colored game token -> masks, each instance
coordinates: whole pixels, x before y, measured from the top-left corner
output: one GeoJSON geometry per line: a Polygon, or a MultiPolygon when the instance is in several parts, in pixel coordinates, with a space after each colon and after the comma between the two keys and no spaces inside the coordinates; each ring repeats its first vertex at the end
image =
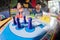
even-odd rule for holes
{"type": "Polygon", "coordinates": [[[21,28],[21,24],[20,23],[19,18],[17,18],[17,24],[18,28],[21,28]]]}
{"type": "Polygon", "coordinates": [[[24,16],[24,23],[26,24],[27,23],[26,20],[26,16],[24,16]]]}
{"type": "Polygon", "coordinates": [[[19,12],[19,18],[23,18],[22,13],[19,12]]]}
{"type": "Polygon", "coordinates": [[[32,18],[29,18],[28,27],[30,29],[32,29],[32,18]]]}
{"type": "Polygon", "coordinates": [[[14,16],[13,18],[13,22],[15,26],[16,25],[16,21],[14,16]]]}
{"type": "Polygon", "coordinates": [[[20,16],[20,11],[19,14],[20,16]]]}
{"type": "Polygon", "coordinates": [[[16,18],[23,18],[22,13],[19,12],[16,16],[16,18]]]}
{"type": "Polygon", "coordinates": [[[30,33],[35,31],[35,28],[32,24],[32,18],[29,18],[28,22],[28,26],[25,28],[26,32],[30,32],[30,33]]]}

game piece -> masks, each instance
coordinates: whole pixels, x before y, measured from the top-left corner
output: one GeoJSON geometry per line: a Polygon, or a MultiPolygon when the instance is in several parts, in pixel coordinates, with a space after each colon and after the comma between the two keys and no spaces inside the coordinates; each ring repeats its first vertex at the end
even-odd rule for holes
{"type": "Polygon", "coordinates": [[[19,14],[20,16],[20,11],[19,14]]]}
{"type": "Polygon", "coordinates": [[[16,21],[14,16],[13,18],[13,22],[15,26],[16,25],[16,21]]]}
{"type": "Polygon", "coordinates": [[[30,29],[32,29],[32,18],[29,18],[28,27],[30,29]]]}
{"type": "Polygon", "coordinates": [[[22,13],[19,12],[19,18],[23,18],[22,13]]]}
{"type": "Polygon", "coordinates": [[[23,18],[22,13],[19,12],[16,16],[16,18],[23,18]]]}
{"type": "Polygon", "coordinates": [[[24,22],[26,25],[26,16],[24,16],[24,22]]]}
{"type": "Polygon", "coordinates": [[[21,24],[20,23],[19,18],[17,18],[17,22],[18,28],[21,28],[21,24]]]}

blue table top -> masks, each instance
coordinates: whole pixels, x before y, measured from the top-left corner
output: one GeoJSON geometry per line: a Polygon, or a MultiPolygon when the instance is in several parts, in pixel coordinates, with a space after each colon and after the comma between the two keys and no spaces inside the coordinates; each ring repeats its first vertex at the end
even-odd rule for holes
{"type": "Polygon", "coordinates": [[[43,32],[38,38],[26,38],[20,37],[12,33],[9,28],[9,23],[2,33],[1,35],[0,33],[0,39],[3,40],[40,40],[46,33],[47,32],[43,32]]]}

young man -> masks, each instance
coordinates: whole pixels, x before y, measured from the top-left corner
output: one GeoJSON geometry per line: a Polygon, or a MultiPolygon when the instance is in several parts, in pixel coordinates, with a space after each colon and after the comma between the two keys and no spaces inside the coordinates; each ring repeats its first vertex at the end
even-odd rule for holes
{"type": "Polygon", "coordinates": [[[37,3],[35,8],[36,9],[32,10],[32,12],[34,15],[39,14],[41,17],[43,14],[43,12],[42,12],[40,3],[37,3]]]}

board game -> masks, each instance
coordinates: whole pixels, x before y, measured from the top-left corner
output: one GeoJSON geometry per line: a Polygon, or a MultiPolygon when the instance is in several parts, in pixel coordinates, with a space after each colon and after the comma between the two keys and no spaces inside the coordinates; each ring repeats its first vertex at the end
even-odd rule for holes
{"type": "Polygon", "coordinates": [[[3,40],[40,40],[47,32],[55,27],[57,22],[56,23],[56,18],[47,16],[47,15],[42,16],[42,17],[37,18],[33,17],[32,19],[32,15],[28,16],[22,16],[20,15],[22,14],[18,14],[21,16],[16,17],[15,16],[13,17],[12,18],[10,22],[6,25],[6,27],[0,36],[0,39],[3,40]]]}

